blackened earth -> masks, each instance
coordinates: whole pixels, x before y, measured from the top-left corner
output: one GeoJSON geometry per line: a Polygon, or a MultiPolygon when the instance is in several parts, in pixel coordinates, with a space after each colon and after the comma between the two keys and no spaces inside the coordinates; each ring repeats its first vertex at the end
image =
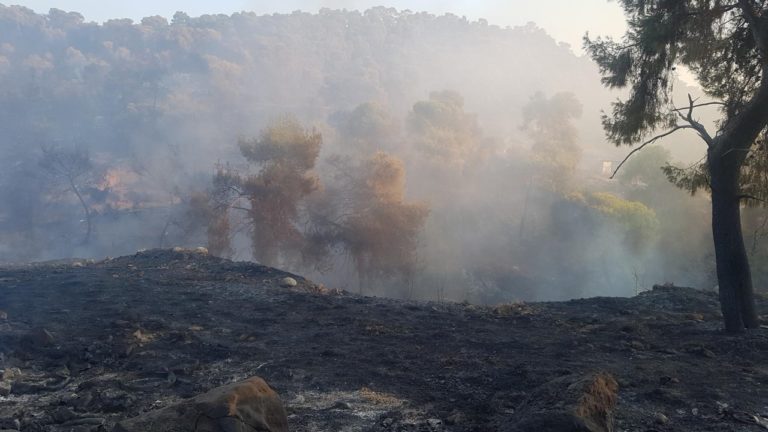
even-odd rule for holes
{"type": "MultiPolygon", "coordinates": [[[[762,328],[736,336],[722,333],[717,294],[686,288],[662,286],[633,298],[596,298],[554,303],[515,304],[487,307],[450,303],[423,303],[364,297],[322,287],[300,277],[255,264],[231,262],[194,251],[154,250],[99,262],[73,261],[0,268],[0,367],[6,376],[0,383],[0,428],[27,431],[109,431],[116,422],[154,410],[225,384],[256,375],[264,377],[281,396],[288,411],[291,431],[494,431],[516,421],[517,409],[531,391],[561,376],[604,371],[613,375],[620,384],[616,431],[756,431],[768,429],[768,329],[762,328]],[[289,275],[298,281],[297,287],[282,288],[279,281],[289,275]]],[[[768,301],[759,299],[760,311],[767,311],[768,301]]]]}

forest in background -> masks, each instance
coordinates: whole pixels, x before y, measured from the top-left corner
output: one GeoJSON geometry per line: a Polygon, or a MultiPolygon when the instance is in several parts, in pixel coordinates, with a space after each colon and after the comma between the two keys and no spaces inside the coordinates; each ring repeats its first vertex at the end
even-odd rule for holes
{"type": "MultiPolygon", "coordinates": [[[[19,6],[0,7],[0,262],[123,255],[142,248],[205,245],[218,254],[283,267],[339,288],[400,297],[492,303],[517,300],[546,300],[598,295],[628,295],[665,281],[711,289],[715,283],[707,195],[691,196],[668,182],[660,168],[670,161],[684,168],[701,157],[687,141],[671,141],[665,148],[649,147],[628,162],[614,181],[608,179],[603,162],[621,160],[625,152],[604,141],[599,114],[616,97],[602,88],[596,66],[535,26],[504,28],[451,15],[437,16],[385,8],[259,16],[247,13],[190,17],[180,12],[169,21],[161,17],[88,23],[78,14],[54,9],[44,15],[19,6]]],[[[768,260],[759,244],[767,224],[764,210],[748,209],[745,222],[758,289],[768,281],[768,260]]],[[[679,83],[681,94],[697,90],[679,83]]]]}

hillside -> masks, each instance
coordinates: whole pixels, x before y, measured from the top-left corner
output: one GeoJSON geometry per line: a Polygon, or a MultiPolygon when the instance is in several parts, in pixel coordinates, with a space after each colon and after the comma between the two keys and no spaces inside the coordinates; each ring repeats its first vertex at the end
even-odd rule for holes
{"type": "MultiPolygon", "coordinates": [[[[512,430],[542,387],[563,378],[597,372],[611,373],[619,383],[616,431],[758,431],[768,412],[768,370],[763,363],[768,349],[768,332],[764,327],[741,337],[721,334],[716,294],[678,287],[659,287],[632,298],[595,298],[556,303],[537,303],[484,307],[452,303],[422,303],[362,297],[322,287],[295,275],[299,285],[290,289],[278,286],[287,273],[258,265],[224,260],[193,251],[153,250],[99,262],[71,261],[0,268],[0,363],[10,395],[0,396],[0,428],[28,431],[110,430],[117,421],[137,416],[226,383],[256,375],[264,377],[280,394],[288,411],[291,431],[473,431],[512,430]]],[[[763,311],[768,301],[759,300],[763,311]]]]}

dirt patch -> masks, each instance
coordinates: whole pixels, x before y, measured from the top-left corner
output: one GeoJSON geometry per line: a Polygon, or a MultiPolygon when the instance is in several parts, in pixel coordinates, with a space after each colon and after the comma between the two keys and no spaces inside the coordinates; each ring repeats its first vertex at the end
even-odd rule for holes
{"type": "MultiPolygon", "coordinates": [[[[661,287],[633,298],[598,298],[556,303],[517,304],[492,308],[450,303],[420,303],[362,297],[322,287],[296,275],[261,266],[218,259],[200,252],[163,250],[98,262],[72,261],[0,269],[0,309],[7,314],[0,321],[0,368],[4,370],[0,388],[0,428],[34,431],[111,430],[115,423],[178,403],[212,389],[257,375],[264,377],[284,401],[291,431],[486,431],[518,423],[526,413],[520,409],[536,389],[559,379],[604,372],[615,378],[619,387],[614,415],[616,431],[759,431],[768,411],[768,370],[764,365],[768,347],[768,331],[762,328],[737,337],[722,334],[716,294],[687,288],[661,287]],[[280,286],[286,276],[297,282],[295,287],[280,286]]],[[[762,312],[768,304],[763,298],[758,303],[762,312]]]]}

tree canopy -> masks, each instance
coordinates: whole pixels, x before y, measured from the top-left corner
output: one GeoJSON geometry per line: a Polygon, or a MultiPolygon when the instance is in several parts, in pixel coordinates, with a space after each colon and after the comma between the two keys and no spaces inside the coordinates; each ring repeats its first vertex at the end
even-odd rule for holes
{"type": "Polygon", "coordinates": [[[740,205],[744,195],[744,182],[755,178],[748,169],[758,167],[760,163],[746,163],[751,153],[762,148],[755,143],[768,124],[768,8],[763,0],[621,0],[627,18],[628,30],[621,41],[585,38],[585,45],[602,72],[604,85],[614,88],[629,88],[628,98],[613,103],[612,112],[603,116],[603,125],[609,139],[617,144],[640,144],[630,155],[660,139],[682,130],[691,130],[699,136],[707,148],[706,165],[702,168],[706,176],[686,176],[685,172],[667,169],[667,174],[680,185],[696,190],[705,179],[712,196],[712,226],[721,303],[727,330],[735,331],[758,326],[752,290],[751,275],[741,229],[740,205]],[[674,101],[671,96],[677,67],[685,67],[692,71],[710,100],[698,102],[689,95],[687,101],[674,101]],[[719,105],[722,115],[712,132],[695,117],[696,110],[708,105],[719,105]]]}

